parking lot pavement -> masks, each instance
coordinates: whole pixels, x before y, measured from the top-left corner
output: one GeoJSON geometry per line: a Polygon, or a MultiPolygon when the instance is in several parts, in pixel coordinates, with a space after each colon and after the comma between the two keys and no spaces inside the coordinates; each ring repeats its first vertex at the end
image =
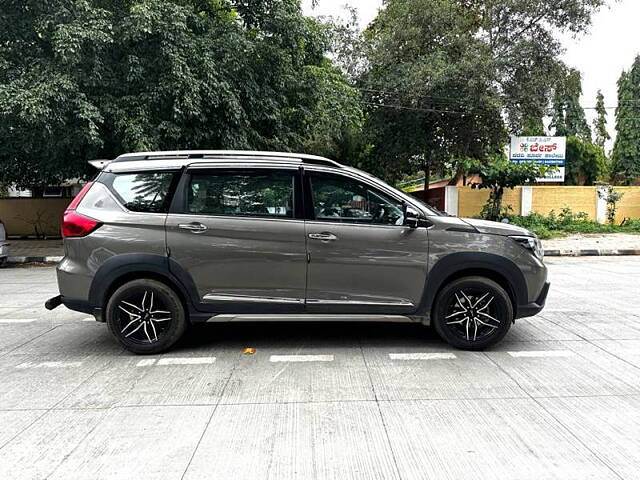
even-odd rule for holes
{"type": "Polygon", "coordinates": [[[399,324],[211,324],[196,326],[171,353],[146,357],[130,355],[112,340],[105,327],[86,315],[60,308],[48,313],[42,303],[57,292],[53,267],[0,269],[0,479],[300,479],[438,479],[495,478],[530,479],[640,478],[640,257],[632,257],[549,258],[552,286],[546,309],[537,317],[519,320],[502,343],[485,352],[461,352],[446,346],[427,327],[399,324]],[[245,347],[255,348],[255,354],[242,354],[245,347]]]}

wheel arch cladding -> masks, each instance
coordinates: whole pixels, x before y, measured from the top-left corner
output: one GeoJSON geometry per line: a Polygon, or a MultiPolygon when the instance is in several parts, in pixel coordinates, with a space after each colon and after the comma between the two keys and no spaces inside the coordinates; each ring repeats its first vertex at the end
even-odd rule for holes
{"type": "Polygon", "coordinates": [[[161,282],[174,289],[181,299],[188,311],[194,311],[198,302],[195,287],[189,275],[185,271],[178,277],[172,273],[174,265],[169,268],[169,259],[163,255],[151,254],[124,254],[111,257],[98,269],[92,281],[89,293],[89,303],[92,307],[103,310],[110,295],[116,288],[128,281],[141,278],[150,278],[161,282]]]}
{"type": "Polygon", "coordinates": [[[514,318],[517,314],[518,306],[528,304],[528,289],[524,275],[515,263],[508,259],[499,255],[483,252],[459,252],[450,254],[437,261],[429,271],[422,305],[422,309],[425,313],[430,314],[437,296],[441,289],[452,280],[468,276],[481,276],[491,279],[504,288],[512,300],[514,311],[514,318]]]}

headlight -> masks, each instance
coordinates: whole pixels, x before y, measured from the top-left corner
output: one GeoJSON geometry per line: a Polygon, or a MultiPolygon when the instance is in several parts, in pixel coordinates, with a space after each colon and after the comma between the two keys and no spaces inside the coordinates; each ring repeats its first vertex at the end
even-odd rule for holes
{"type": "Polygon", "coordinates": [[[542,260],[544,256],[544,251],[542,245],[540,241],[537,237],[523,236],[511,236],[511,238],[517,242],[525,248],[531,251],[538,259],[542,260]]]}

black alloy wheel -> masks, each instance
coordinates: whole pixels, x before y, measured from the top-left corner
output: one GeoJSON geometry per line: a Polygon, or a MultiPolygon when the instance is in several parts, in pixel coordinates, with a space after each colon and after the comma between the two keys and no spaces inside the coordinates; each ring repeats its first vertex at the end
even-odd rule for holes
{"type": "Polygon", "coordinates": [[[502,339],[508,331],[513,321],[513,307],[509,296],[501,286],[493,281],[484,277],[466,277],[454,281],[443,288],[437,298],[434,310],[433,322],[437,332],[445,341],[458,348],[472,350],[479,350],[494,344],[502,339]]]}
{"type": "Polygon", "coordinates": [[[115,291],[108,302],[106,312],[107,323],[111,332],[126,349],[138,354],[145,354],[157,353],[167,350],[181,337],[187,326],[184,307],[178,295],[171,289],[163,283],[149,279],[137,279],[124,284],[115,291]]]}

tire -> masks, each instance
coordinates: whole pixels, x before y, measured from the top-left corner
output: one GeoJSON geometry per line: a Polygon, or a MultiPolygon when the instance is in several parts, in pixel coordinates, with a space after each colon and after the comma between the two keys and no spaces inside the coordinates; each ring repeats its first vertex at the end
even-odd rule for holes
{"type": "Polygon", "coordinates": [[[508,294],[499,284],[485,277],[471,276],[455,280],[445,286],[438,294],[433,311],[433,325],[439,336],[448,343],[457,348],[467,350],[481,350],[495,344],[504,338],[513,322],[514,314],[512,302],[508,294]]]}
{"type": "Polygon", "coordinates": [[[137,354],[153,354],[165,351],[175,344],[183,335],[187,327],[187,321],[184,307],[178,295],[167,285],[152,279],[138,279],[126,283],[121,286],[112,294],[107,303],[106,312],[106,321],[111,334],[128,350],[137,354]]]}

